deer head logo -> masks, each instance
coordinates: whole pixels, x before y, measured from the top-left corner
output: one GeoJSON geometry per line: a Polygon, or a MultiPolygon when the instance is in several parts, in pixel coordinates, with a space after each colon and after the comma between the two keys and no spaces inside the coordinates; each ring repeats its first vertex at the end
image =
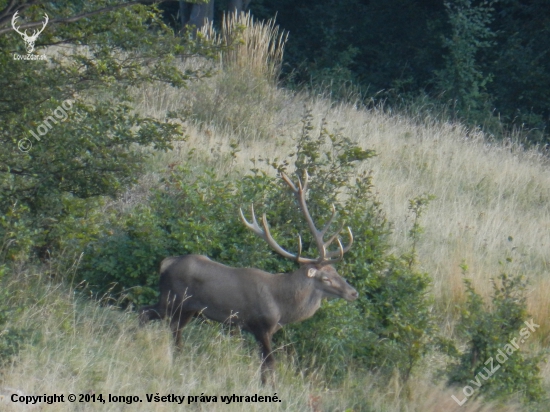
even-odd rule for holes
{"type": "Polygon", "coordinates": [[[40,34],[45,28],[49,20],[48,16],[45,12],[45,20],[42,25],[42,28],[38,30],[33,30],[32,35],[28,35],[26,30],[22,33],[16,26],[16,21],[18,17],[18,11],[16,11],[12,19],[12,26],[16,32],[21,35],[26,44],[27,53],[29,54],[34,51],[35,43],[37,39],[40,34]]]}

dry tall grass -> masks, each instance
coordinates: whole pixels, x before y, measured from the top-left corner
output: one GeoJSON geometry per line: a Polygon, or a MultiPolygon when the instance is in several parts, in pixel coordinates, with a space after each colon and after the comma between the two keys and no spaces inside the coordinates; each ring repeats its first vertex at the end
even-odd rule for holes
{"type": "MultiPolygon", "coordinates": [[[[420,267],[432,275],[438,310],[452,314],[454,304],[462,300],[464,291],[460,264],[465,263],[476,288],[486,297],[492,293],[491,278],[504,271],[510,273],[522,272],[530,281],[529,309],[533,316],[542,326],[538,334],[539,341],[549,344],[550,320],[548,316],[550,306],[548,273],[550,264],[550,179],[548,159],[535,150],[525,150],[511,143],[488,143],[480,132],[474,132],[459,124],[440,123],[429,118],[413,119],[376,109],[366,110],[345,104],[336,104],[320,97],[295,94],[279,89],[262,87],[263,97],[237,93],[239,81],[253,89],[254,79],[242,79],[223,75],[188,91],[186,103],[195,121],[188,124],[190,140],[178,149],[183,153],[191,147],[206,154],[201,160],[225,173],[232,171],[244,172],[251,166],[250,159],[265,156],[282,158],[292,151],[293,140],[301,130],[301,118],[307,106],[317,118],[318,125],[325,116],[331,128],[339,129],[364,147],[374,149],[379,154],[365,166],[372,170],[378,196],[393,226],[391,239],[396,251],[405,251],[410,247],[407,235],[411,222],[408,210],[408,200],[424,193],[434,194],[436,198],[427,209],[421,222],[425,230],[418,247],[420,267]],[[209,156],[208,153],[229,153],[229,141],[241,142],[236,162],[223,156],[209,156]]],[[[172,92],[174,100],[182,97],[173,91],[162,94],[164,101],[172,92]]],[[[144,90],[145,100],[152,101],[151,90],[144,90]]],[[[178,161],[178,155],[170,154],[171,161],[178,161]]]]}
{"type": "Polygon", "coordinates": [[[216,44],[228,47],[222,53],[221,59],[224,70],[236,70],[243,74],[272,81],[276,80],[279,74],[288,33],[279,30],[273,18],[265,22],[255,22],[253,17],[250,12],[247,13],[232,13],[224,14],[220,33],[213,29],[213,22],[201,28],[201,33],[216,44]]]}

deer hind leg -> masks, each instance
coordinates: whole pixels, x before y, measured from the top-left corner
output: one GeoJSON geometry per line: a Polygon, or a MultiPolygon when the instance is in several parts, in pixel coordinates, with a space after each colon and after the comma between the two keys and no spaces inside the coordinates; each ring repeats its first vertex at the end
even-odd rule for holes
{"type": "Polygon", "coordinates": [[[163,316],[160,314],[159,303],[154,305],[144,306],[139,309],[139,322],[140,326],[143,326],[151,320],[155,320],[162,319],[163,316]]]}
{"type": "Polygon", "coordinates": [[[179,311],[173,315],[171,319],[170,326],[174,339],[177,350],[181,350],[182,346],[182,336],[181,332],[183,328],[187,325],[192,318],[195,313],[194,311],[182,312],[184,311],[179,311]]]}

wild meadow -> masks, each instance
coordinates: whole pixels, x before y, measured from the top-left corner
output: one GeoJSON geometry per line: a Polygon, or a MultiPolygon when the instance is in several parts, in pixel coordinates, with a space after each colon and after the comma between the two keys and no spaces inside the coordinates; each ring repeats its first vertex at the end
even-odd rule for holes
{"type": "MultiPolygon", "coordinates": [[[[0,296],[0,350],[7,355],[0,373],[0,395],[17,389],[27,394],[62,393],[140,396],[142,403],[70,403],[36,406],[35,411],[166,411],[187,408],[206,411],[259,410],[296,411],[544,411],[550,400],[550,365],[544,357],[550,347],[550,176],[548,155],[539,147],[524,148],[516,135],[497,141],[474,128],[442,119],[436,109],[424,108],[396,111],[382,105],[366,106],[352,93],[336,101],[329,93],[286,89],[276,82],[285,40],[274,25],[255,22],[248,17],[243,20],[242,41],[215,62],[194,58],[180,63],[185,69],[209,65],[213,75],[179,88],[155,84],[132,88],[136,113],[161,121],[169,110],[184,113],[182,140],[173,143],[173,150],[137,149],[149,151],[137,184],[123,189],[115,199],[105,199],[67,226],[71,232],[52,256],[37,263],[13,258],[0,296]],[[368,245],[368,229],[380,236],[382,258],[360,253],[344,257],[343,277],[376,295],[376,286],[361,283],[377,270],[379,283],[395,263],[397,278],[373,304],[365,294],[364,312],[330,301],[319,323],[292,330],[274,343],[278,362],[274,387],[259,384],[260,365],[254,340],[209,321],[195,320],[183,330],[184,350],[177,354],[166,321],[139,328],[135,310],[156,288],[156,271],[136,269],[135,282],[121,288],[114,274],[122,267],[140,266],[130,257],[138,249],[146,262],[162,259],[165,250],[183,253],[211,253],[234,266],[273,265],[267,248],[254,250],[254,238],[239,227],[238,206],[242,199],[229,196],[246,176],[259,176],[272,183],[278,172],[271,164],[287,161],[286,170],[293,174],[298,156],[296,146],[306,136],[330,136],[315,148],[321,161],[327,153],[340,154],[336,141],[346,150],[373,150],[376,155],[352,164],[350,182],[363,175],[371,184],[364,198],[354,198],[353,191],[341,191],[337,199],[360,244],[368,245]],[[531,320],[539,326],[519,348],[525,359],[538,356],[536,363],[514,363],[507,372],[509,380],[478,396],[481,389],[461,406],[452,397],[462,401],[468,374],[475,378],[475,349],[480,357],[508,343],[509,336],[519,336],[518,320],[531,320]],[[420,279],[416,290],[418,315],[403,305],[398,316],[426,317],[426,329],[410,332],[410,324],[374,311],[382,296],[407,293],[403,288],[408,279],[420,279]],[[218,402],[187,404],[145,402],[145,394],[217,395],[218,402]],[[282,403],[221,403],[220,395],[275,395],[282,403]],[[401,335],[368,336],[369,316],[394,324],[401,335]],[[181,233],[170,232],[170,245],[158,243],[147,249],[151,239],[161,239],[164,232],[154,232],[171,218],[181,233]],[[456,350],[472,355],[472,370],[466,373],[468,362],[441,348],[453,340],[456,350]],[[361,351],[368,339],[385,351],[372,358],[361,351]],[[385,368],[394,354],[411,363],[411,368],[385,368]],[[229,257],[221,248],[236,236],[249,246],[233,246],[229,257]],[[521,386],[522,379],[537,386],[536,395],[521,386]],[[362,215],[353,215],[360,202],[369,202],[362,215]],[[233,230],[211,220],[232,220],[233,230]],[[343,356],[338,369],[329,358],[343,356]],[[477,347],[467,339],[484,341],[487,346],[477,347]],[[175,197],[162,201],[162,190],[175,197]],[[450,365],[467,365],[450,373],[450,365]],[[380,270],[366,262],[380,262],[380,270]],[[414,355],[402,353],[407,347],[414,355]]],[[[265,188],[266,198],[284,197],[279,188],[265,188]]],[[[0,404],[2,410],[33,410],[17,404],[0,404]]],[[[265,200],[277,212],[282,205],[265,200]]],[[[498,370],[482,387],[498,377],[498,370]]],[[[349,165],[342,160],[338,173],[349,165]]],[[[120,276],[132,277],[130,268],[120,276]]],[[[216,36],[210,28],[203,35],[216,36]]],[[[0,275],[8,272],[0,264],[0,275]]]]}

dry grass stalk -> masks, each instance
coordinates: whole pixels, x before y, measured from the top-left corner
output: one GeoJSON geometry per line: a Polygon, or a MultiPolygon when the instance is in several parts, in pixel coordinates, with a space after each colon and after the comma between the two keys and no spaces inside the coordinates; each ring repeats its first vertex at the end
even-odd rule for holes
{"type": "Polygon", "coordinates": [[[215,31],[211,22],[201,29],[201,34],[216,44],[228,47],[222,54],[222,61],[225,69],[242,71],[257,77],[275,81],[279,75],[284,49],[288,34],[280,31],[274,20],[270,19],[266,22],[256,22],[250,13],[232,13],[224,14],[220,34],[215,31]]]}

